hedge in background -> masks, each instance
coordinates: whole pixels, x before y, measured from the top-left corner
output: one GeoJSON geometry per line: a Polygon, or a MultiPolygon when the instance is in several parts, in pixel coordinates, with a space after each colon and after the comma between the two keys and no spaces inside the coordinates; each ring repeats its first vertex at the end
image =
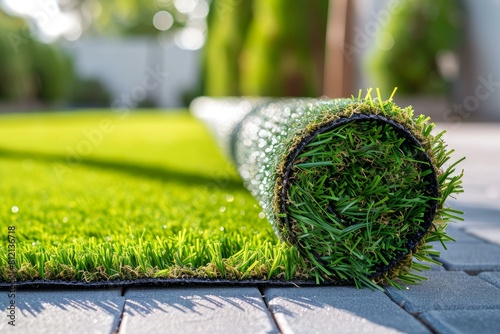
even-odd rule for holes
{"type": "Polygon", "coordinates": [[[388,50],[376,49],[369,59],[369,69],[383,92],[389,92],[396,85],[400,94],[432,94],[448,92],[451,84],[450,79],[443,76],[439,69],[438,62],[438,57],[445,52],[449,53],[456,52],[461,38],[461,28],[464,20],[460,1],[446,0],[439,1],[426,0],[422,1],[401,1],[395,11],[391,13],[382,32],[393,37],[395,45],[388,50]]]}
{"type": "Polygon", "coordinates": [[[240,81],[240,54],[242,50],[248,28],[252,18],[252,1],[240,1],[214,0],[210,10],[208,19],[209,31],[204,51],[203,68],[205,80],[204,81],[204,86],[205,95],[214,96],[233,96],[241,94],[238,84],[240,81]]]}
{"type": "Polygon", "coordinates": [[[294,2],[279,0],[231,1],[222,0],[213,0],[211,7],[204,63],[204,84],[205,94],[211,96],[257,95],[264,96],[316,96],[321,95],[322,70],[328,1],[319,0],[311,1],[300,0],[294,2]]]}

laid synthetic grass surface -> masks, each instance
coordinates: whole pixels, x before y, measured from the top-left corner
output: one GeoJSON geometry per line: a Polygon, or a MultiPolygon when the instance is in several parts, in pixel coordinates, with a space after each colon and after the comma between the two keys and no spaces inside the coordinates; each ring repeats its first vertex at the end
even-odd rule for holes
{"type": "Polygon", "coordinates": [[[0,115],[0,231],[4,236],[0,245],[0,280],[10,282],[14,276],[17,281],[41,279],[90,281],[155,277],[184,278],[188,277],[242,279],[282,279],[307,278],[305,266],[294,248],[279,242],[256,202],[244,187],[234,167],[224,158],[203,125],[186,113],[140,112],[124,115],[108,112],[82,112],[0,115]],[[15,271],[8,260],[7,245],[15,243],[15,271]],[[7,240],[10,225],[15,227],[15,242],[7,240]]]}

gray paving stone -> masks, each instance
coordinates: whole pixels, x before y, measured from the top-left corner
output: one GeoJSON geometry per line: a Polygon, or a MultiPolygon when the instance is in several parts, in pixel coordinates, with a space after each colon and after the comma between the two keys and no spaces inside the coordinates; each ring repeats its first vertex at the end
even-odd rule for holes
{"type": "Polygon", "coordinates": [[[360,290],[353,287],[307,287],[305,288],[269,288],[265,290],[265,296],[268,301],[269,309],[273,314],[283,334],[292,333],[421,333],[429,333],[426,327],[391,301],[385,294],[379,291],[371,291],[367,289],[360,290]]]}
{"type": "MultiPolygon", "coordinates": [[[[464,220],[450,226],[460,226],[460,228],[473,229],[479,227],[496,227],[500,226],[500,208],[492,207],[481,207],[480,205],[476,205],[466,204],[468,205],[452,206],[457,209],[464,211],[464,220]]],[[[496,202],[496,206],[498,206],[498,199],[496,202]]],[[[480,190],[484,191],[484,187],[480,190]]]]}
{"type": "Polygon", "coordinates": [[[446,270],[451,271],[465,271],[471,273],[478,273],[482,271],[500,271],[500,246],[484,243],[446,243],[447,250],[444,250],[441,245],[437,244],[434,247],[441,252],[440,256],[435,258],[445,266],[446,270]]]}
{"type": "Polygon", "coordinates": [[[467,232],[473,235],[490,242],[495,244],[499,244],[500,246],[500,223],[497,228],[492,226],[490,227],[480,227],[470,228],[466,229],[467,232]]]}
{"type": "Polygon", "coordinates": [[[470,276],[463,272],[431,272],[424,273],[428,280],[423,282],[418,285],[408,285],[405,290],[400,290],[393,288],[388,288],[387,293],[395,302],[411,313],[419,313],[431,310],[454,310],[491,309],[496,308],[500,313],[500,289],[497,288],[476,276],[470,276]]]}
{"type": "Polygon", "coordinates": [[[423,313],[419,318],[423,320],[427,324],[438,333],[447,334],[479,333],[484,334],[496,334],[500,333],[500,310],[462,310],[460,311],[431,311],[423,313]]]}
{"type": "Polygon", "coordinates": [[[457,243],[484,243],[484,241],[472,235],[461,229],[455,227],[449,226],[446,229],[447,234],[454,238],[457,243]]]}
{"type": "MultiPolygon", "coordinates": [[[[458,170],[465,169],[463,183],[465,192],[457,196],[458,201],[449,201],[452,202],[457,202],[466,206],[476,206],[480,205],[486,207],[499,208],[500,190],[500,176],[498,172],[498,167],[500,164],[500,135],[498,124],[470,124],[462,123],[453,130],[447,125],[443,124],[443,127],[450,131],[445,135],[445,140],[450,147],[457,150],[452,156],[452,160],[464,156],[468,157],[458,166],[458,170]]],[[[497,213],[497,220],[500,221],[499,216],[497,213]]],[[[468,216],[465,223],[469,223],[468,216]]],[[[476,224],[476,222],[470,221],[470,223],[476,224]]],[[[465,210],[467,215],[469,210],[465,210]]]]}
{"type": "Polygon", "coordinates": [[[125,294],[126,301],[125,310],[120,327],[120,334],[129,333],[133,334],[138,333],[279,333],[257,288],[240,288],[226,287],[224,288],[164,288],[142,289],[129,289],[125,294]]]}
{"type": "Polygon", "coordinates": [[[111,290],[22,290],[16,291],[15,298],[9,299],[7,295],[0,299],[1,314],[0,327],[0,333],[112,333],[117,331],[125,300],[121,295],[121,289],[111,290]],[[11,300],[15,300],[15,327],[8,323],[10,311],[7,307],[11,300]]]}
{"type": "Polygon", "coordinates": [[[500,288],[500,272],[484,272],[477,275],[481,278],[494,285],[499,288],[500,288]]]}

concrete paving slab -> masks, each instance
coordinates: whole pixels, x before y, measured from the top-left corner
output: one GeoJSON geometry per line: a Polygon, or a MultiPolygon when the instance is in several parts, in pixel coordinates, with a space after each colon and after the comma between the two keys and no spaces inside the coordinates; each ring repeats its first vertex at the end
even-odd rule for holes
{"type": "Polygon", "coordinates": [[[216,287],[212,288],[135,288],[127,290],[125,294],[126,299],[125,310],[120,328],[119,334],[152,333],[278,333],[278,330],[266,306],[258,289],[249,287],[216,287]]]}
{"type": "MultiPolygon", "coordinates": [[[[450,128],[450,124],[440,124],[449,131],[443,136],[449,147],[457,150],[452,156],[452,159],[457,159],[465,155],[467,159],[458,166],[458,170],[464,169],[463,185],[466,192],[457,196],[458,202],[471,206],[488,206],[499,209],[500,189],[500,176],[498,172],[498,167],[500,163],[500,133],[498,124],[490,124],[482,123],[470,124],[462,123],[454,129],[450,128]]],[[[465,219],[467,224],[468,218],[465,219]]]]}
{"type": "Polygon", "coordinates": [[[492,284],[499,288],[500,288],[500,272],[483,272],[478,275],[479,277],[492,284]]]}
{"type": "Polygon", "coordinates": [[[455,227],[449,226],[446,229],[447,234],[454,238],[457,243],[484,243],[484,241],[472,235],[461,229],[455,227]]]}
{"type": "Polygon", "coordinates": [[[496,308],[500,313],[500,289],[490,284],[476,276],[471,276],[463,272],[431,272],[426,272],[424,276],[428,277],[428,281],[424,281],[418,285],[409,285],[403,290],[399,290],[391,287],[387,289],[387,294],[399,305],[411,313],[419,313],[432,310],[461,310],[484,309],[491,309],[496,308]]]}
{"type": "Polygon", "coordinates": [[[488,227],[478,227],[470,228],[466,229],[466,232],[471,234],[477,237],[492,243],[500,245],[500,225],[499,223],[498,227],[494,226],[488,227]]]}
{"type": "Polygon", "coordinates": [[[435,258],[445,266],[446,270],[451,271],[464,271],[475,274],[484,271],[500,271],[500,246],[484,243],[446,243],[447,250],[444,250],[441,245],[436,244],[435,248],[441,252],[440,256],[435,258]]]}
{"type": "Polygon", "coordinates": [[[432,311],[426,312],[418,317],[427,324],[431,328],[438,333],[445,334],[482,333],[480,334],[496,334],[500,333],[500,310],[462,310],[460,311],[432,311]]]}
{"type": "MultiPolygon", "coordinates": [[[[464,220],[451,225],[460,228],[473,229],[479,227],[496,227],[500,226],[500,208],[498,204],[498,200],[496,200],[496,206],[485,206],[480,203],[475,205],[471,204],[461,204],[453,206],[453,208],[464,211],[464,220]]],[[[484,192],[484,187],[480,190],[484,192]]],[[[466,192],[470,191],[466,187],[466,192]]]]}
{"type": "Polygon", "coordinates": [[[103,290],[96,290],[80,289],[78,290],[19,290],[10,298],[5,294],[6,298],[0,298],[0,306],[2,310],[0,325],[0,333],[112,333],[117,332],[125,300],[121,295],[121,289],[103,290]],[[15,310],[8,309],[11,300],[15,300],[15,310]],[[15,315],[14,326],[9,323],[11,314],[15,315]]]}
{"type": "Polygon", "coordinates": [[[353,287],[307,287],[303,288],[269,288],[265,290],[265,297],[268,302],[269,308],[273,314],[283,334],[292,333],[422,333],[429,333],[428,329],[413,317],[396,305],[383,292],[364,289],[360,290],[353,287]]]}

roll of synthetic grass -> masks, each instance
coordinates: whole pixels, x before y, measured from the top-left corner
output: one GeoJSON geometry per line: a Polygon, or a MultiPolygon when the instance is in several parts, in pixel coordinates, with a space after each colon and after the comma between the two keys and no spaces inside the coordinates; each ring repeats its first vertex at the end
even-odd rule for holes
{"type": "Polygon", "coordinates": [[[452,150],[448,150],[442,138],[443,132],[434,136],[431,132],[434,126],[426,116],[415,117],[411,107],[402,109],[392,102],[392,97],[385,102],[368,94],[364,97],[332,100],[310,99],[289,99],[279,100],[232,98],[222,99],[200,98],[192,103],[193,113],[210,127],[218,141],[234,162],[247,188],[258,201],[279,238],[295,246],[310,266],[312,276],[319,282],[325,281],[362,286],[380,284],[397,284],[395,278],[413,284],[424,278],[414,272],[430,268],[422,262],[436,262],[431,256],[439,255],[428,242],[453,240],[444,231],[449,221],[460,218],[461,212],[444,206],[446,200],[450,194],[462,192],[461,183],[462,173],[454,173],[457,163],[448,163],[452,150]]]}

